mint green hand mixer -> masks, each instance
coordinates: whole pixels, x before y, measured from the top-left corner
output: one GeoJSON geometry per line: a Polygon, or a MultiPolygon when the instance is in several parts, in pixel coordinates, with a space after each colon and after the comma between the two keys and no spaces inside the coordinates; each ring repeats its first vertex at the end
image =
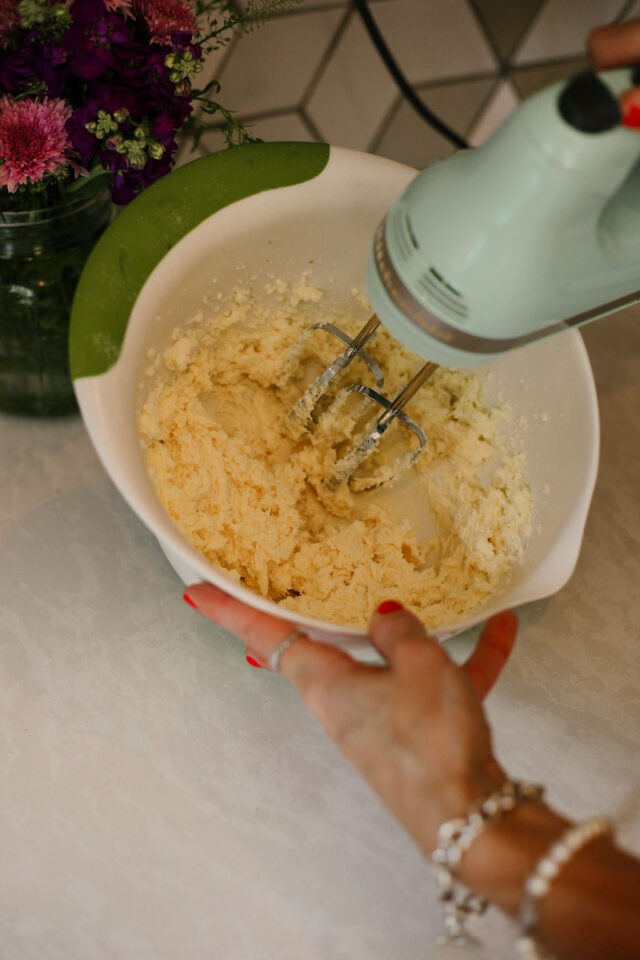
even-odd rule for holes
{"type": "Polygon", "coordinates": [[[428,361],[393,400],[380,393],[382,374],[376,369],[377,390],[354,383],[345,388],[384,409],[374,425],[337,464],[330,488],[348,480],[354,489],[366,489],[394,480],[416,460],[427,442],[422,428],[401,409],[438,366],[470,367],[540,339],[618,310],[640,299],[640,134],[622,127],[617,97],[632,85],[630,69],[587,74],[548,88],[523,103],[482,147],[464,151],[433,165],[418,175],[388,213],[376,232],[366,274],[367,292],[375,313],[355,339],[320,322],[347,346],[333,363],[309,386],[289,415],[297,421],[310,419],[319,399],[356,356],[373,368],[365,347],[381,324],[406,347],[428,361]],[[355,472],[396,419],[413,432],[418,445],[382,475],[356,478],[355,472]]]}

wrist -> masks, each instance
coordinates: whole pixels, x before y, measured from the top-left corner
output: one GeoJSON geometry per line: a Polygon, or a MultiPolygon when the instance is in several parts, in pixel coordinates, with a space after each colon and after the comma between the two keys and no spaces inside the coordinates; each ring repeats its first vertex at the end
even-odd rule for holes
{"type": "MultiPolygon", "coordinates": [[[[469,891],[470,881],[461,871],[461,864],[469,850],[476,847],[479,837],[488,829],[523,804],[535,804],[541,800],[544,790],[540,785],[509,780],[505,780],[498,789],[478,800],[467,810],[466,815],[442,822],[438,830],[438,844],[430,856],[435,878],[439,888],[439,899],[443,905],[446,937],[450,941],[465,942],[468,936],[465,927],[466,920],[472,914],[481,914],[486,908],[489,897],[482,892],[479,883],[469,891]]],[[[491,896],[497,895],[496,887],[491,885],[491,896]]]]}
{"type": "Polygon", "coordinates": [[[569,821],[557,814],[540,801],[516,807],[481,833],[460,862],[458,873],[461,881],[472,890],[513,916],[517,915],[522,898],[525,881],[539,860],[558,836],[570,825],[569,821]]]}
{"type": "Polygon", "coordinates": [[[496,762],[492,762],[485,767],[469,776],[455,778],[439,784],[436,790],[430,784],[429,791],[429,814],[425,817],[424,796],[416,810],[417,830],[411,831],[425,854],[430,857],[437,843],[438,831],[441,824],[459,818],[465,818],[474,807],[499,790],[509,779],[496,762]]]}

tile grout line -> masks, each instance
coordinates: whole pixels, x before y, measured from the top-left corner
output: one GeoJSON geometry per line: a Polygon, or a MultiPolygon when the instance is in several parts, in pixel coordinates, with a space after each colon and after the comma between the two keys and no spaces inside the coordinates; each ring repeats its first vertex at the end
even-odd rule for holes
{"type": "MultiPolygon", "coordinates": [[[[521,98],[517,83],[518,74],[526,71],[567,64],[585,58],[575,54],[568,54],[516,64],[515,58],[525,43],[538,19],[552,0],[541,0],[522,29],[520,36],[509,54],[502,55],[493,40],[480,11],[477,0],[465,0],[465,5],[490,51],[495,63],[494,70],[449,76],[413,83],[414,90],[421,93],[476,80],[493,80],[491,86],[471,121],[465,125],[464,136],[474,128],[494,97],[501,81],[508,82],[520,100],[521,98]]],[[[344,11],[343,15],[326,45],[313,74],[297,103],[254,112],[235,113],[239,120],[248,124],[295,114],[313,139],[321,141],[326,140],[308,112],[308,105],[332,60],[344,34],[355,15],[352,5],[343,0],[321,5],[311,0],[310,4],[274,13],[268,20],[272,21],[312,13],[344,11]]],[[[368,151],[376,151],[405,100],[399,91],[394,101],[380,120],[367,148],[368,151]]],[[[224,96],[224,76],[241,36],[240,32],[233,37],[223,53],[213,76],[221,83],[224,96]]],[[[212,132],[221,132],[226,124],[222,123],[210,128],[212,132]]],[[[369,0],[374,5],[390,0],[369,0]]],[[[196,115],[202,115],[199,106],[196,115]]],[[[415,121],[420,122],[417,112],[415,121]]],[[[621,10],[626,5],[621,1],[621,10]]]]}
{"type": "MultiPolygon", "coordinates": [[[[495,71],[489,72],[479,72],[444,78],[431,81],[426,81],[413,85],[418,93],[427,93],[431,90],[437,90],[445,87],[485,80],[492,80],[497,82],[502,77],[495,71]]],[[[291,104],[267,110],[238,114],[238,119],[244,123],[255,122],[259,120],[268,119],[293,112],[301,114],[305,120],[306,124],[315,135],[321,136],[320,132],[307,113],[305,103],[291,104]]],[[[397,98],[388,110],[382,122],[386,120],[388,114],[394,112],[404,100],[401,93],[397,93],[397,98]]],[[[377,133],[373,136],[377,139],[377,133]]],[[[385,128],[389,125],[385,123],[385,128]]]]}
{"type": "Polygon", "coordinates": [[[308,103],[324,73],[328,67],[352,17],[353,10],[348,6],[342,19],[336,28],[332,37],[328,43],[323,55],[320,59],[318,64],[299,100],[299,109],[306,111],[308,103]]]}
{"type": "MultiPolygon", "coordinates": [[[[244,125],[277,118],[293,114],[300,114],[302,110],[295,104],[289,104],[279,107],[236,115],[236,119],[244,125]]],[[[227,125],[223,122],[211,129],[213,130],[220,131],[227,125]]]]}
{"type": "Polygon", "coordinates": [[[487,37],[487,39],[499,63],[503,69],[502,73],[507,71],[512,63],[517,51],[522,45],[534,23],[549,0],[538,0],[538,5],[524,25],[520,35],[509,52],[503,55],[498,48],[489,31],[490,28],[486,19],[482,14],[477,5],[477,0],[466,0],[476,20],[487,37]]]}
{"type": "MultiPolygon", "coordinates": [[[[310,81],[307,90],[303,93],[301,101],[264,111],[242,113],[236,111],[236,118],[243,124],[254,122],[264,119],[268,119],[293,112],[299,113],[309,130],[312,126],[308,117],[303,111],[303,107],[309,94],[309,88],[315,84],[326,67],[335,47],[340,33],[349,18],[350,12],[344,0],[338,0],[334,3],[280,11],[269,17],[268,21],[288,19],[292,16],[345,9],[345,15],[328,44],[310,81]]],[[[224,72],[228,65],[232,53],[242,38],[242,30],[231,40],[218,68],[215,78],[220,82],[221,92],[223,88],[224,72]]],[[[210,132],[220,132],[225,129],[226,124],[222,123],[210,128],[210,132]]],[[[199,107],[197,115],[201,115],[199,107]]]]}
{"type": "Polygon", "coordinates": [[[524,71],[536,69],[542,69],[546,67],[557,66],[574,62],[584,61],[587,56],[586,52],[582,55],[577,54],[554,57],[517,64],[511,64],[508,71],[508,75],[512,76],[524,71]]]}
{"type": "MultiPolygon", "coordinates": [[[[536,61],[510,68],[504,73],[496,71],[484,71],[439,78],[414,84],[414,89],[421,94],[451,86],[485,80],[493,80],[494,84],[487,95],[486,102],[479,108],[477,117],[484,108],[501,80],[513,84],[519,73],[532,69],[539,69],[549,66],[568,64],[584,59],[579,57],[558,58],[536,61]]],[[[274,118],[293,113],[298,113],[313,136],[324,142],[321,132],[316,126],[306,111],[306,104],[304,100],[299,103],[292,103],[261,111],[238,113],[237,118],[243,123],[251,123],[274,118]]],[[[393,103],[386,113],[370,142],[369,150],[376,148],[404,100],[401,93],[398,93],[393,103]]],[[[210,129],[217,131],[222,130],[226,124],[222,123],[210,129]]]]}
{"type": "MultiPolygon", "coordinates": [[[[402,105],[405,97],[399,92],[381,120],[374,134],[370,140],[367,148],[367,152],[375,153],[385,135],[402,105]]],[[[419,118],[416,112],[416,118],[419,118]]]]}
{"type": "Polygon", "coordinates": [[[306,111],[305,107],[301,106],[297,111],[307,129],[317,142],[323,143],[327,142],[325,137],[322,134],[306,111]]]}
{"type": "MultiPolygon", "coordinates": [[[[213,76],[209,79],[215,79],[220,85],[220,93],[222,93],[222,86],[220,79],[225,68],[233,52],[241,38],[241,34],[234,32],[228,43],[223,45],[226,48],[216,69],[213,76]]],[[[200,103],[194,111],[194,115],[203,119],[202,108],[200,103]]],[[[237,4],[233,4],[237,13],[237,4]]],[[[213,55],[214,51],[209,55],[213,55]]]]}
{"type": "Polygon", "coordinates": [[[534,14],[528,22],[524,30],[509,56],[509,65],[515,66],[518,53],[524,46],[527,39],[530,35],[537,22],[542,15],[544,11],[550,4],[552,0],[542,0],[534,14]]]}
{"type": "Polygon", "coordinates": [[[304,3],[300,6],[274,12],[264,20],[265,24],[276,20],[287,19],[292,17],[303,16],[309,13],[320,13],[337,10],[346,9],[349,5],[349,0],[335,0],[335,2],[324,4],[313,4],[308,5],[304,3]]]}
{"type": "Polygon", "coordinates": [[[431,80],[418,81],[413,85],[415,90],[419,92],[426,92],[432,89],[437,89],[455,84],[468,83],[477,81],[497,78],[499,74],[497,70],[489,70],[470,73],[441,77],[431,80]]]}
{"type": "Polygon", "coordinates": [[[486,26],[485,22],[475,4],[473,0],[467,0],[466,4],[473,19],[487,42],[496,61],[499,72],[505,69],[507,64],[507,59],[504,59],[497,45],[494,41],[486,26]]]}
{"type": "MultiPolygon", "coordinates": [[[[494,83],[489,89],[483,100],[476,111],[474,115],[466,127],[464,133],[465,138],[468,138],[476,126],[498,92],[502,83],[511,81],[505,81],[504,75],[497,75],[494,83]]],[[[521,98],[518,95],[518,100],[521,98]]]]}
{"type": "MultiPolygon", "coordinates": [[[[464,80],[451,82],[446,80],[430,83],[415,85],[416,92],[420,93],[435,89],[441,89],[447,86],[456,86],[461,83],[485,80],[493,81],[483,99],[470,120],[459,133],[466,139],[477,123],[496,93],[501,82],[511,82],[508,78],[497,72],[491,72],[472,75],[468,75],[464,80]]],[[[371,140],[367,149],[371,152],[376,151],[405,100],[400,94],[397,99],[384,117],[375,135],[371,140]]],[[[443,143],[448,143],[448,139],[434,130],[433,132],[442,139],[443,143]]],[[[442,117],[448,124],[452,123],[448,118],[442,117]]]]}

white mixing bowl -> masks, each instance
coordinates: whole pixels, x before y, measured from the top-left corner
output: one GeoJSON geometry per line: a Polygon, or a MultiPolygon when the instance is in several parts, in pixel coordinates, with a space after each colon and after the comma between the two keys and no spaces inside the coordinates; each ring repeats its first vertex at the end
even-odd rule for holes
{"type": "MultiPolygon", "coordinates": [[[[73,308],[70,344],[72,374],[82,417],[105,468],[126,501],[157,538],[165,554],[184,583],[208,581],[264,611],[276,612],[313,636],[342,644],[360,659],[374,656],[364,632],[294,614],[251,592],[212,565],[186,541],[158,501],[145,468],[137,431],[139,388],[149,349],[166,347],[171,329],[194,313],[214,281],[216,291],[230,291],[245,276],[254,280],[276,276],[295,284],[311,268],[313,283],[332,289],[338,299],[356,286],[364,290],[364,271],[375,226],[415,174],[414,169],[370,155],[316,144],[266,143],[220,152],[178,169],[147,190],[118,216],[91,254],[80,283],[73,308]]],[[[526,422],[522,432],[527,478],[534,502],[534,529],[523,558],[502,594],[473,616],[436,631],[442,639],[474,624],[496,611],[553,594],[567,582],[576,564],[597,471],[599,440],[597,400],[588,358],[579,332],[569,331],[493,361],[487,387],[508,401],[515,424],[526,422]]]]}

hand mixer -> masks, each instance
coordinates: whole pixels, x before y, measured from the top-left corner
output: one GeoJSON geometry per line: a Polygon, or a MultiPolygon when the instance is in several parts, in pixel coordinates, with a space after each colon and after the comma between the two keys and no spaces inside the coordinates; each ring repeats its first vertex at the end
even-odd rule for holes
{"type": "Polygon", "coordinates": [[[367,292],[375,313],[356,337],[351,338],[332,324],[314,324],[340,339],[346,348],[308,387],[289,415],[300,423],[311,418],[319,400],[355,357],[362,359],[375,375],[377,390],[354,383],[345,389],[384,408],[375,424],[336,465],[335,473],[326,483],[333,488],[348,479],[354,489],[367,489],[396,479],[422,452],[427,441],[422,428],[404,413],[403,407],[438,366],[470,367],[540,339],[613,312],[640,300],[640,135],[623,127],[617,98],[632,85],[631,69],[581,74],[565,84],[555,84],[524,102],[482,147],[461,152],[431,166],[415,178],[378,227],[366,271],[367,292]],[[381,324],[408,349],[428,361],[392,401],[381,395],[382,373],[364,349],[381,324]],[[383,474],[355,481],[354,472],[373,450],[391,422],[396,420],[413,431],[418,446],[383,474]]]}

